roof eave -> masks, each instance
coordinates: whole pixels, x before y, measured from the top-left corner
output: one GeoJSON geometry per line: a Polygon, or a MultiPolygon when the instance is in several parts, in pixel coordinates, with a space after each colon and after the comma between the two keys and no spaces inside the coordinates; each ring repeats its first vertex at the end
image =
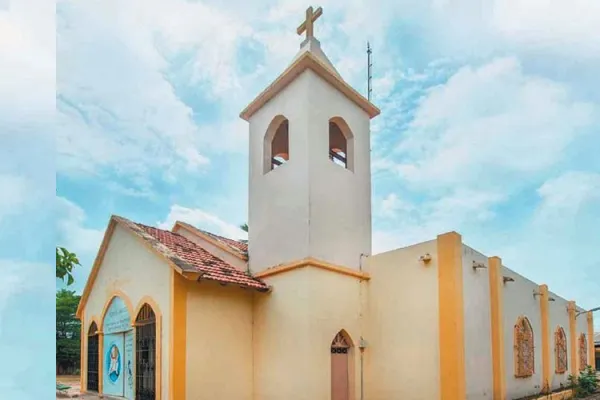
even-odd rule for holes
{"type": "Polygon", "coordinates": [[[309,52],[306,52],[293,63],[270,85],[262,92],[240,113],[240,117],[247,121],[270,100],[274,97],[306,69],[309,68],[326,81],[333,86],[367,113],[371,119],[380,114],[379,108],[377,107],[334,73],[321,61],[309,52]]]}
{"type": "MultiPolygon", "coordinates": [[[[223,281],[216,279],[206,278],[204,277],[205,273],[197,271],[191,272],[184,272],[183,276],[190,280],[193,280],[197,282],[203,281],[219,283],[223,286],[237,286],[243,289],[254,290],[258,292],[265,293],[271,292],[272,288],[271,286],[267,285],[263,282],[259,282],[266,286],[262,287],[258,287],[246,284],[223,281]]],[[[252,277],[253,279],[257,278],[252,277]]]]}
{"type": "Polygon", "coordinates": [[[83,309],[84,309],[90,294],[93,285],[97,276],[100,265],[102,262],[109,243],[118,220],[114,214],[110,219],[98,252],[95,258],[92,268],[85,285],[76,312],[76,318],[81,320],[83,309]]]}

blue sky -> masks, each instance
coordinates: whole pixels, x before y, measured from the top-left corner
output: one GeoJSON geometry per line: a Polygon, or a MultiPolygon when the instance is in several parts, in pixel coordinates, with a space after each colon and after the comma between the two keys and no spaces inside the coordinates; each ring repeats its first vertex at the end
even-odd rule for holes
{"type": "MultiPolygon", "coordinates": [[[[83,264],[76,274],[78,291],[83,287],[111,213],[145,223],[169,227],[177,218],[226,236],[242,236],[237,226],[247,220],[247,123],[238,118],[239,112],[290,63],[302,40],[294,32],[308,3],[294,0],[288,2],[115,0],[61,1],[55,6],[41,0],[0,1],[0,75],[15,78],[0,82],[0,181],[5,193],[0,200],[0,266],[9,273],[0,286],[0,338],[14,339],[18,315],[35,313],[51,329],[54,320],[52,262],[55,242],[78,253],[83,264]]],[[[594,0],[507,2],[489,0],[367,1],[353,0],[346,2],[321,1],[324,12],[314,31],[324,50],[345,79],[365,94],[366,41],[374,48],[374,101],[383,111],[372,123],[374,252],[383,251],[429,239],[450,229],[462,233],[464,242],[487,255],[499,255],[507,266],[586,308],[600,305],[600,130],[600,34],[600,6],[594,0]]],[[[2,352],[32,354],[32,349],[0,344],[2,352]]],[[[19,393],[21,384],[0,381],[0,387],[19,393]]],[[[19,339],[35,334],[34,328],[19,332],[19,339]]],[[[53,354],[53,338],[43,348],[53,354]]]]}

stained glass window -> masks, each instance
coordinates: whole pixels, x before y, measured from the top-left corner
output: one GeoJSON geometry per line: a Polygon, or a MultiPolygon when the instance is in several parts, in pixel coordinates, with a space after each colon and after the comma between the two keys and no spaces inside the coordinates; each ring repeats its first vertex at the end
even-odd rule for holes
{"type": "Polygon", "coordinates": [[[566,372],[568,367],[567,342],[565,331],[562,327],[558,327],[555,333],[555,371],[558,375],[566,372]]]}
{"type": "Polygon", "coordinates": [[[534,371],[534,340],[533,331],[529,320],[525,317],[520,317],[514,328],[514,339],[515,361],[515,377],[528,377],[533,375],[534,371]]]}
{"type": "Polygon", "coordinates": [[[587,364],[587,343],[586,336],[585,334],[581,334],[579,338],[579,367],[580,371],[582,371],[586,368],[587,364]]]}

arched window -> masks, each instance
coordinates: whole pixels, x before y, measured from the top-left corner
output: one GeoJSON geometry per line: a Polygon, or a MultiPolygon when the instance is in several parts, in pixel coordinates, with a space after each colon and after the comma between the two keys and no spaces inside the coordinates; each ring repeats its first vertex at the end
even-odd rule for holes
{"type": "Polygon", "coordinates": [[[331,400],[351,400],[352,380],[354,373],[353,366],[352,347],[352,343],[346,332],[342,330],[336,335],[331,344],[331,400]]]}
{"type": "Polygon", "coordinates": [[[343,167],[352,171],[354,170],[354,138],[350,129],[344,120],[340,117],[334,117],[329,120],[329,157],[331,161],[343,167]]]}
{"type": "Polygon", "coordinates": [[[156,381],[156,316],[151,306],[146,303],[141,308],[136,318],[136,373],[136,399],[155,399],[156,381]]]}
{"type": "Polygon", "coordinates": [[[98,328],[95,322],[92,322],[88,330],[87,347],[87,391],[98,391],[99,373],[99,343],[98,328]]]}
{"type": "Polygon", "coordinates": [[[567,344],[567,340],[565,332],[563,328],[559,326],[555,332],[555,372],[558,374],[562,374],[566,372],[568,368],[567,344]]]}
{"type": "Polygon", "coordinates": [[[276,168],[289,161],[289,121],[281,115],[277,115],[271,122],[265,135],[264,144],[264,174],[276,168]]]}
{"type": "Polygon", "coordinates": [[[88,336],[92,336],[97,335],[97,333],[98,329],[95,321],[92,321],[88,330],[88,336]]]}
{"type": "Polygon", "coordinates": [[[587,342],[586,335],[582,333],[579,337],[579,370],[582,371],[586,368],[588,363],[587,358],[587,342]]]}
{"type": "Polygon", "coordinates": [[[534,371],[534,337],[532,328],[529,320],[525,317],[520,317],[514,327],[514,349],[515,371],[515,377],[521,378],[533,376],[534,371]]]}

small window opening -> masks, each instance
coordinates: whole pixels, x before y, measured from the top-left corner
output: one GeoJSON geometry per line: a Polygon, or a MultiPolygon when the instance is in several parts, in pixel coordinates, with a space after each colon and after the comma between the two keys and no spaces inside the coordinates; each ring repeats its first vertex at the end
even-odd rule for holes
{"type": "Polygon", "coordinates": [[[334,122],[332,120],[329,124],[329,156],[330,160],[339,165],[347,169],[347,142],[345,137],[338,125],[334,122]]]}
{"type": "Polygon", "coordinates": [[[265,137],[265,154],[266,158],[265,163],[265,173],[277,168],[289,161],[289,121],[281,116],[277,116],[272,122],[265,137]]]}
{"type": "Polygon", "coordinates": [[[353,157],[353,148],[354,144],[353,139],[353,135],[345,121],[340,117],[335,117],[329,120],[329,159],[336,164],[341,166],[354,172],[353,157]]]}

